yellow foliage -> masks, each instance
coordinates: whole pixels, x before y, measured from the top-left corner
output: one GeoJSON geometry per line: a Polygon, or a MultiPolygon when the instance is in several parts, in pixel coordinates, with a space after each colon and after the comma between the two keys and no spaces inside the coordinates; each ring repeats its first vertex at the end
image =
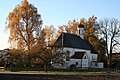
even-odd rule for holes
{"type": "MultiPolygon", "coordinates": [[[[14,42],[14,43],[18,48],[22,46],[24,46],[24,48],[31,49],[31,47],[33,47],[37,42],[37,41],[40,36],[41,28],[42,21],[40,16],[38,16],[36,15],[41,15],[37,13],[36,14],[37,10],[34,6],[35,5],[29,4],[27,0],[23,0],[21,4],[15,7],[12,12],[9,13],[8,17],[7,21],[8,20],[6,24],[7,24],[7,27],[6,28],[10,30],[9,43],[10,41],[11,45],[13,45],[12,42],[14,42]],[[22,40],[25,40],[23,41],[22,41],[21,40],[22,37],[22,40]],[[24,44],[22,43],[23,42],[24,42],[24,44]],[[37,16],[37,18],[35,17],[37,16]],[[35,42],[36,40],[36,43],[35,42]]],[[[49,31],[48,29],[49,35],[53,32],[49,32],[49,31]]]]}
{"type": "Polygon", "coordinates": [[[11,11],[8,16],[8,19],[11,19],[14,15],[11,11]]]}
{"type": "Polygon", "coordinates": [[[26,7],[24,8],[28,7],[28,1],[27,0],[23,0],[23,7],[26,7]]]}
{"type": "Polygon", "coordinates": [[[90,33],[94,33],[95,32],[94,28],[90,28],[90,33]]]}
{"type": "Polygon", "coordinates": [[[70,21],[69,19],[68,24],[65,29],[68,33],[75,34],[77,33],[77,29],[79,22],[78,23],[76,19],[72,20],[74,21],[70,21]]]}
{"type": "Polygon", "coordinates": [[[47,41],[49,42],[46,42],[50,45],[52,45],[54,40],[54,35],[55,29],[53,25],[49,25],[51,26],[45,26],[44,28],[44,32],[46,35],[47,41]]]}

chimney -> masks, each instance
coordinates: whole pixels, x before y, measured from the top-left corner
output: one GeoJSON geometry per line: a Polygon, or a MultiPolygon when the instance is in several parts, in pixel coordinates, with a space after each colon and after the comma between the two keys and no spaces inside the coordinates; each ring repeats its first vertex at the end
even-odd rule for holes
{"type": "Polygon", "coordinates": [[[81,24],[81,22],[78,26],[78,34],[83,40],[84,38],[84,33],[83,35],[84,31],[84,25],[81,24]]]}

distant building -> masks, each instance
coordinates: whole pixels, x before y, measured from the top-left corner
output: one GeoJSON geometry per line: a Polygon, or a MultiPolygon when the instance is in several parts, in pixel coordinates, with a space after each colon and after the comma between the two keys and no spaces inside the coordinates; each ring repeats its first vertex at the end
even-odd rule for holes
{"type": "Polygon", "coordinates": [[[120,59],[120,53],[112,53],[112,58],[115,59],[120,59]]]}
{"type": "Polygon", "coordinates": [[[62,49],[61,51],[60,49],[62,56],[63,54],[63,59],[64,63],[63,64],[57,63],[53,63],[52,65],[57,68],[67,68],[73,65],[74,65],[79,68],[103,68],[103,62],[99,62],[98,59],[98,55],[90,43],[83,38],[83,33],[80,32],[83,32],[84,29],[85,28],[80,26],[79,28],[78,35],[75,35],[67,33],[62,33],[56,41],[53,46],[54,47],[53,52],[54,52],[56,47],[61,47],[62,49]]]}

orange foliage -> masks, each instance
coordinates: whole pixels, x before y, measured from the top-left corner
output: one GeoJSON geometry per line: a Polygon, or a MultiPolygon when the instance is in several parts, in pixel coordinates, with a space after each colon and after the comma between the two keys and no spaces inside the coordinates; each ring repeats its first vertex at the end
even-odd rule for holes
{"type": "Polygon", "coordinates": [[[79,24],[79,22],[78,21],[74,19],[73,21],[68,21],[68,23],[66,27],[65,26],[65,30],[68,32],[66,33],[77,34],[77,28],[79,24]]]}
{"type": "Polygon", "coordinates": [[[43,29],[43,30],[46,35],[47,45],[52,45],[54,42],[55,33],[55,29],[53,25],[48,26],[46,25],[43,29]]]}
{"type": "Polygon", "coordinates": [[[9,43],[10,41],[11,45],[14,43],[16,43],[16,47],[15,45],[14,48],[19,47],[20,49],[20,46],[23,46],[23,48],[31,49],[33,47],[40,36],[42,22],[40,14],[37,13],[37,8],[34,7],[34,5],[30,4],[27,0],[23,0],[21,4],[15,7],[12,12],[9,13],[8,17],[7,26],[6,28],[10,30],[9,43]]]}

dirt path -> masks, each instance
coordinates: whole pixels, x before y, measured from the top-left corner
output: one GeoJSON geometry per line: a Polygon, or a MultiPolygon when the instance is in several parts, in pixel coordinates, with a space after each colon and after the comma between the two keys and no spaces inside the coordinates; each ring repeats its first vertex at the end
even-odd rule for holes
{"type": "Polygon", "coordinates": [[[0,73],[0,80],[120,80],[120,75],[118,74],[95,74],[91,75],[87,74],[78,74],[74,75],[74,74],[69,75],[65,74],[41,74],[27,73],[6,73],[2,72],[4,73],[0,73]]]}

